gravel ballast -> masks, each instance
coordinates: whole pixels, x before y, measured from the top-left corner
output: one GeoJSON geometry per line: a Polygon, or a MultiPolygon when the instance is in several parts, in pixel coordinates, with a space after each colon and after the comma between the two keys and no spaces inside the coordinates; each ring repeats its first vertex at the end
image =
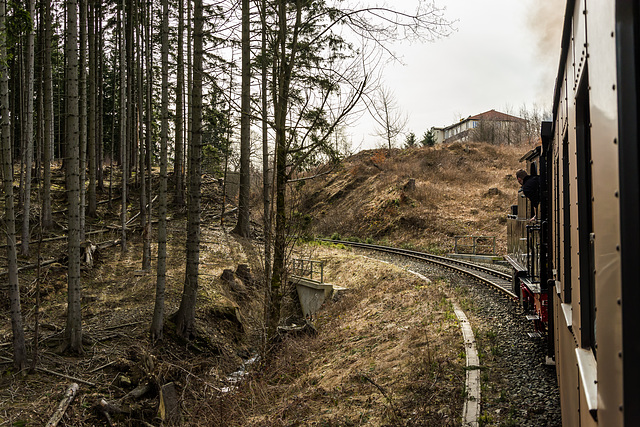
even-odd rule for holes
{"type": "Polygon", "coordinates": [[[367,251],[369,257],[389,262],[421,274],[432,279],[440,279],[450,287],[448,294],[463,307],[475,332],[481,355],[481,414],[479,420],[480,426],[561,426],[560,398],[554,366],[545,364],[546,348],[545,338],[532,338],[527,334],[534,331],[533,322],[527,320],[521,306],[477,282],[450,270],[397,256],[367,251]]]}

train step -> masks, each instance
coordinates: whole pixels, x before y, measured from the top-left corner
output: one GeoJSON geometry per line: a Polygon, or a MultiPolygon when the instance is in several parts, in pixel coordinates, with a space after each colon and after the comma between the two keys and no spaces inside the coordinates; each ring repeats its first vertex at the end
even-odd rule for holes
{"type": "Polygon", "coordinates": [[[530,338],[539,338],[543,336],[538,332],[530,332],[528,333],[527,333],[530,338]]]}
{"type": "Polygon", "coordinates": [[[526,317],[527,320],[540,320],[540,319],[539,315],[535,314],[527,314],[526,317]]]}

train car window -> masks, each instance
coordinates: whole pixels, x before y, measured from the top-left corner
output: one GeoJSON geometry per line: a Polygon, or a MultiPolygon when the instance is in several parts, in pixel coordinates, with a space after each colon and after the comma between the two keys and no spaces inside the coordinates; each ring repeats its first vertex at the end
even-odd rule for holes
{"type": "Polygon", "coordinates": [[[562,179],[563,225],[563,260],[562,264],[563,276],[563,301],[568,304],[571,303],[571,228],[570,211],[571,213],[570,192],[569,149],[569,144],[567,135],[564,136],[562,148],[562,179]]]}
{"type": "Polygon", "coordinates": [[[581,344],[583,348],[591,348],[596,354],[595,317],[595,285],[594,262],[594,244],[592,204],[593,191],[592,191],[590,113],[589,107],[588,71],[585,67],[582,80],[578,88],[576,99],[576,140],[578,199],[578,233],[580,304],[581,336],[581,344]]]}

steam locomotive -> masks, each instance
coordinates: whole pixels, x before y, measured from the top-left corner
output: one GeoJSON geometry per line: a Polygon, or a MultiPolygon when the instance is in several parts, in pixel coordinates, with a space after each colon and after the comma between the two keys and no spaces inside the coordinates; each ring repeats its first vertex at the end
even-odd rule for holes
{"type": "Polygon", "coordinates": [[[628,0],[567,0],[559,65],[553,101],[553,121],[542,123],[541,145],[523,157],[528,173],[539,175],[542,196],[536,221],[529,221],[530,202],[521,195],[508,220],[508,258],[513,266],[513,287],[523,304],[531,310],[531,318],[548,343],[548,359],[555,363],[561,396],[563,426],[640,426],[640,276],[640,37],[640,2],[628,0]]]}

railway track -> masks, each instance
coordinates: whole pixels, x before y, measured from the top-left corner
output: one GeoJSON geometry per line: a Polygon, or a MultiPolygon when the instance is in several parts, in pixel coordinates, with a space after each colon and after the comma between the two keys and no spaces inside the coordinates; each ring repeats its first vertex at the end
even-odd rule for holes
{"type": "Polygon", "coordinates": [[[517,295],[512,292],[512,278],[509,274],[494,270],[490,268],[459,260],[410,250],[375,245],[363,243],[325,239],[317,239],[322,241],[342,244],[360,248],[409,257],[413,259],[438,265],[472,277],[493,288],[512,299],[518,299],[517,295]]]}

